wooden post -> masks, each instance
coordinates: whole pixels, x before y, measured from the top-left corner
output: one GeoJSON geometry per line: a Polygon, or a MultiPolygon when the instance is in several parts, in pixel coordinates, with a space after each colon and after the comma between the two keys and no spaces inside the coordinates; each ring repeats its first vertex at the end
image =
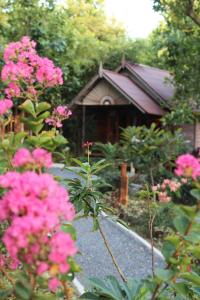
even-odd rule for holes
{"type": "Polygon", "coordinates": [[[128,182],[127,169],[127,165],[126,163],[122,163],[121,168],[121,173],[120,184],[120,188],[119,203],[121,203],[126,206],[128,206],[128,182]]]}
{"type": "Polygon", "coordinates": [[[86,108],[84,104],[82,107],[82,145],[85,141],[85,125],[86,117],[85,119],[86,112],[86,108]]]}

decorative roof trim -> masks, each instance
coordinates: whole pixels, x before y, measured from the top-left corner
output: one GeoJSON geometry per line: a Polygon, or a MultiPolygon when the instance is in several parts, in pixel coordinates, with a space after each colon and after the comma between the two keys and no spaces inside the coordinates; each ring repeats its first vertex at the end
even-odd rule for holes
{"type": "Polygon", "coordinates": [[[80,104],[81,104],[82,100],[88,93],[93,87],[95,84],[100,78],[99,74],[97,75],[95,75],[85,86],[71,102],[69,105],[69,107],[73,109],[74,106],[80,104]]]}

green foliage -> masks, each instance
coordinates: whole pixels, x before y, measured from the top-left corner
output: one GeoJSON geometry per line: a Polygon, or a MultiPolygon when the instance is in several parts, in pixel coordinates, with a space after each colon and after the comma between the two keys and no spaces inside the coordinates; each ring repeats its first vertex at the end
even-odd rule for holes
{"type": "Polygon", "coordinates": [[[105,161],[106,160],[101,160],[91,165],[88,159],[88,162],[83,162],[77,159],[73,159],[79,169],[75,171],[77,178],[65,180],[69,188],[70,198],[76,209],[76,213],[82,212],[84,218],[90,216],[93,218],[93,229],[96,230],[99,228],[98,218],[101,211],[106,210],[106,206],[100,201],[103,195],[100,191],[100,187],[108,185],[97,176],[103,169],[109,166],[105,161]]]}
{"type": "Polygon", "coordinates": [[[105,280],[97,279],[95,278],[90,280],[92,287],[92,288],[91,292],[87,292],[83,294],[80,298],[81,299],[87,299],[96,300],[100,299],[119,300],[138,300],[143,299],[144,295],[148,292],[143,286],[142,288],[142,283],[138,280],[130,280],[126,283],[128,284],[123,283],[119,283],[115,277],[113,276],[108,276],[105,280]]]}
{"type": "Polygon", "coordinates": [[[189,107],[187,103],[180,103],[175,107],[176,103],[172,103],[173,110],[169,113],[166,114],[161,120],[161,121],[164,127],[165,126],[171,128],[185,124],[190,124],[194,123],[194,115],[192,111],[191,107],[189,107]]]}
{"type": "Polygon", "coordinates": [[[185,141],[179,129],[174,134],[169,131],[163,129],[157,128],[154,122],[148,129],[146,126],[134,127],[129,127],[122,130],[121,138],[123,147],[124,155],[130,161],[132,161],[135,167],[141,170],[145,170],[148,168],[151,181],[153,185],[153,179],[155,175],[159,176],[161,173],[164,166],[168,164],[168,167],[173,168],[173,162],[177,156],[183,152],[186,148],[185,141]]]}
{"type": "MultiPolygon", "coordinates": [[[[91,283],[92,287],[90,291],[82,295],[81,299],[104,299],[117,300],[121,299],[144,300],[166,300],[170,299],[175,300],[179,299],[183,300],[192,299],[196,300],[199,299],[200,293],[199,287],[200,285],[200,270],[198,264],[198,260],[200,255],[199,248],[200,242],[199,238],[200,220],[199,216],[200,210],[199,200],[196,205],[192,207],[178,206],[174,206],[178,214],[174,221],[175,230],[172,234],[168,235],[163,246],[163,252],[166,262],[166,267],[163,269],[157,269],[155,273],[155,277],[150,277],[143,280],[136,280],[132,279],[126,283],[121,283],[112,277],[106,278],[106,280],[92,279],[91,283]],[[132,282],[133,289],[130,288],[130,282],[132,282]]],[[[195,191],[195,193],[198,199],[199,197],[195,191]]]]}
{"type": "Polygon", "coordinates": [[[106,161],[111,162],[117,161],[115,160],[120,157],[120,152],[119,154],[120,149],[118,144],[111,144],[110,142],[105,144],[98,142],[96,143],[95,143],[94,147],[93,147],[95,151],[99,152],[105,157],[106,161]]]}
{"type": "Polygon", "coordinates": [[[4,45],[13,40],[17,40],[24,35],[28,35],[37,42],[37,49],[40,55],[47,56],[55,61],[55,63],[61,67],[64,73],[64,77],[65,81],[63,87],[51,89],[46,95],[46,100],[51,101],[54,105],[63,101],[68,102],[73,98],[80,89],[96,71],[100,61],[109,62],[113,55],[118,58],[117,65],[120,62],[122,53],[128,43],[124,29],[114,20],[108,20],[104,10],[104,1],[99,0],[97,1],[73,0],[67,1],[67,5],[54,0],[42,1],[37,0],[29,1],[25,0],[11,1],[5,0],[0,7],[0,11],[3,15],[0,30],[4,45]],[[64,100],[60,100],[63,96],[64,100]]]}
{"type": "Polygon", "coordinates": [[[199,83],[199,74],[197,66],[200,53],[200,5],[198,0],[191,1],[191,0],[176,1],[170,0],[154,0],[154,6],[156,10],[162,13],[167,23],[163,24],[154,31],[152,43],[157,52],[157,56],[164,66],[174,74],[174,83],[176,87],[176,91],[174,109],[179,102],[179,107],[181,106],[179,101],[187,103],[190,108],[198,108],[200,102],[199,83]]]}
{"type": "Polygon", "coordinates": [[[21,119],[23,122],[23,123],[27,125],[34,134],[38,135],[38,134],[42,129],[44,126],[44,122],[46,118],[50,115],[50,112],[48,110],[52,107],[46,102],[42,102],[38,104],[33,102],[30,100],[25,100],[19,107],[20,109],[28,114],[28,117],[26,117],[22,116],[21,119]]]}

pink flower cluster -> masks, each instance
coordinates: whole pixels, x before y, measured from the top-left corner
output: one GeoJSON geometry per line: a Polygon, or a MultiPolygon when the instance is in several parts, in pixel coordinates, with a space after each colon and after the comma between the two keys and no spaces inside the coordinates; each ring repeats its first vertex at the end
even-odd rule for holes
{"type": "Polygon", "coordinates": [[[33,41],[31,41],[29,37],[24,36],[21,40],[17,42],[13,42],[8,45],[4,52],[4,58],[5,64],[2,69],[1,76],[3,82],[7,83],[8,86],[5,90],[6,95],[8,98],[17,97],[25,97],[27,93],[34,96],[37,94],[37,89],[56,86],[63,84],[62,71],[60,68],[56,67],[52,61],[45,57],[40,57],[37,53],[35,48],[37,44],[33,41]]]}
{"type": "Polygon", "coordinates": [[[14,167],[28,167],[33,166],[34,168],[37,167],[40,169],[43,167],[48,168],[52,166],[52,154],[47,151],[43,149],[39,148],[34,149],[32,153],[27,149],[25,148],[20,148],[15,154],[13,158],[12,163],[14,167]]]}
{"type": "Polygon", "coordinates": [[[162,184],[158,184],[158,185],[152,187],[152,191],[157,192],[158,196],[160,202],[167,203],[171,201],[171,197],[168,195],[168,191],[171,192],[175,192],[179,190],[181,186],[181,183],[175,180],[165,179],[162,184]]]}
{"type": "Polygon", "coordinates": [[[8,220],[10,225],[4,233],[3,240],[9,255],[12,260],[27,264],[31,272],[40,276],[45,272],[49,272],[50,278],[49,287],[55,290],[55,281],[59,286],[59,273],[63,274],[68,272],[70,268],[67,258],[76,254],[77,249],[70,235],[61,231],[61,225],[63,221],[72,221],[75,213],[73,205],[69,202],[69,198],[65,188],[59,185],[50,174],[37,174],[34,172],[28,171],[23,173],[13,172],[8,172],[0,177],[0,185],[5,191],[0,202],[0,221],[8,220]]]}
{"type": "Polygon", "coordinates": [[[0,116],[3,115],[8,112],[8,111],[11,107],[12,109],[13,103],[10,99],[6,99],[2,100],[1,98],[0,103],[0,116]]]}
{"type": "Polygon", "coordinates": [[[50,118],[47,118],[45,122],[50,125],[58,128],[62,127],[62,121],[69,118],[72,114],[71,110],[66,106],[58,106],[58,107],[54,109],[52,114],[50,118]]]}
{"type": "Polygon", "coordinates": [[[17,268],[19,263],[17,259],[17,261],[12,259],[10,256],[4,254],[0,254],[0,269],[5,267],[6,268],[10,268],[8,269],[15,270],[17,268]]]}
{"type": "Polygon", "coordinates": [[[176,165],[175,174],[178,176],[182,176],[187,178],[191,178],[195,180],[196,180],[196,178],[200,176],[200,165],[199,160],[192,155],[190,154],[186,154],[179,156],[177,160],[176,161],[176,165]]]}

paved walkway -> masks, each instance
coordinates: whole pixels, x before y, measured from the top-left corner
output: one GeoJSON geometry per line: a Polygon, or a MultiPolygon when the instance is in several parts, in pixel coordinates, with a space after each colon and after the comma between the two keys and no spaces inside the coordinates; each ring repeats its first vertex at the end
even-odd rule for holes
{"type": "MultiPolygon", "coordinates": [[[[149,274],[151,274],[151,250],[146,244],[121,226],[106,218],[102,217],[101,223],[106,236],[115,257],[126,277],[144,278],[149,274]]],[[[77,231],[77,245],[80,251],[80,255],[77,256],[77,262],[82,266],[82,271],[77,277],[84,286],[87,286],[87,279],[91,277],[98,277],[103,278],[108,275],[113,275],[119,278],[114,266],[101,237],[98,231],[96,232],[92,232],[92,221],[89,217],[88,219],[81,219],[74,222],[74,225],[77,231]]],[[[62,172],[58,168],[54,168],[52,173],[64,177],[72,178],[76,176],[73,172],[67,171],[62,172]]],[[[162,257],[156,252],[155,255],[155,266],[158,267],[163,265],[162,257]]]]}

